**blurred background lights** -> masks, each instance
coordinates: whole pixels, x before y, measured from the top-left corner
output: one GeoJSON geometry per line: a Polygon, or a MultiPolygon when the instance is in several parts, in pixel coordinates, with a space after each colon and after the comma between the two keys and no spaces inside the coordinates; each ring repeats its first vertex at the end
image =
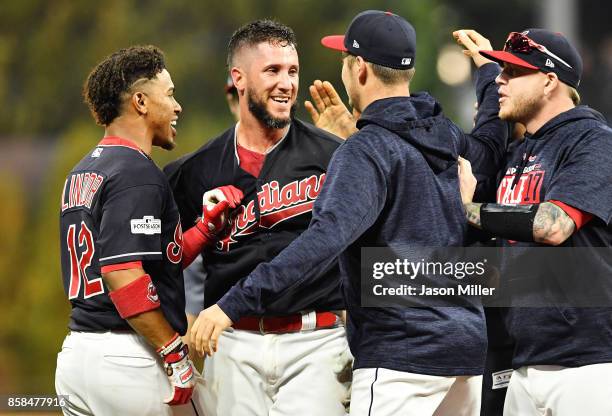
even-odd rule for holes
{"type": "Polygon", "coordinates": [[[450,86],[456,86],[464,83],[469,79],[471,72],[471,60],[463,54],[461,48],[453,44],[448,44],[441,49],[436,64],[438,76],[442,82],[450,86]]]}

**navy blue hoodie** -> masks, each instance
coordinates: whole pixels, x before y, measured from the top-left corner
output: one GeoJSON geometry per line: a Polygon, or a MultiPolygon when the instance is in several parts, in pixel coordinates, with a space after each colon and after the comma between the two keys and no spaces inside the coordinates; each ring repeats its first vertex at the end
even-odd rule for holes
{"type": "MultiPolygon", "coordinates": [[[[610,183],[612,176],[612,130],[599,113],[585,106],[579,106],[556,116],[519,144],[509,157],[497,191],[497,202],[501,204],[535,204],[552,200],[558,201],[593,215],[592,219],[565,241],[561,247],[609,247],[612,243],[612,187],[610,183]]],[[[530,365],[558,365],[571,367],[612,361],[612,307],[576,308],[566,304],[553,307],[513,308],[506,313],[508,329],[516,344],[513,364],[515,368],[530,365]]],[[[581,282],[587,281],[612,303],[612,284],[608,283],[612,274],[612,266],[609,262],[610,256],[602,256],[594,250],[588,260],[599,262],[598,271],[607,270],[601,281],[599,276],[590,276],[588,272],[590,265],[585,264],[586,259],[577,257],[574,270],[555,270],[554,263],[523,276],[511,276],[516,281],[521,279],[546,281],[559,287],[578,288],[581,282]]],[[[514,295],[513,304],[547,304],[545,291],[531,291],[514,295]]],[[[514,259],[530,248],[543,245],[500,240],[502,245],[517,247],[504,253],[514,259]]]]}
{"type": "MultiPolygon", "coordinates": [[[[503,154],[506,126],[492,115],[498,110],[490,105],[481,110],[490,113],[474,132],[483,145],[479,146],[443,115],[437,102],[425,92],[408,97],[393,97],[375,101],[365,109],[358,123],[359,131],[338,148],[330,163],[326,182],[315,204],[309,228],[270,263],[261,264],[245,279],[232,288],[217,304],[234,321],[247,314],[262,314],[265,306],[287,290],[293,290],[319,274],[339,258],[343,291],[349,314],[348,334],[350,347],[355,359],[354,368],[383,367],[395,370],[445,376],[478,374],[482,372],[486,346],[485,322],[481,306],[449,308],[362,308],[360,298],[360,267],[362,247],[393,247],[417,246],[438,247],[463,245],[467,227],[459,192],[456,159],[469,148],[475,159],[495,163],[497,152],[503,154]],[[486,137],[492,137],[495,143],[488,142],[486,137]]],[[[490,65],[487,83],[483,82],[483,88],[490,88],[497,66],[490,65]]],[[[491,89],[486,97],[496,96],[496,89],[491,89]]]]}

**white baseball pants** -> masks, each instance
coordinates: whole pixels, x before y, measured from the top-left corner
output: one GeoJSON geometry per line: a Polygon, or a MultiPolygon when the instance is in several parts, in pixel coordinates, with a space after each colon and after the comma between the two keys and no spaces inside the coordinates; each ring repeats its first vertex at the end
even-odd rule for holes
{"type": "MultiPolygon", "coordinates": [[[[145,416],[152,415],[205,415],[201,409],[196,409],[192,403],[180,406],[169,406],[162,402],[171,396],[171,386],[162,366],[162,362],[152,347],[141,336],[131,333],[120,333],[112,332],[98,333],[73,331],[65,339],[61,351],[58,355],[55,382],[57,395],[68,395],[67,405],[63,410],[64,415],[108,415],[145,416]]],[[[194,396],[201,394],[195,389],[194,396]]]]}
{"type": "Polygon", "coordinates": [[[435,376],[404,372],[381,368],[363,368],[353,371],[353,380],[350,411],[350,416],[480,416],[482,376],[467,376],[447,377],[435,376]]]}
{"type": "Polygon", "coordinates": [[[344,327],[332,328],[281,334],[264,334],[242,330],[226,330],[220,337],[217,351],[212,358],[206,357],[204,372],[205,387],[200,397],[207,416],[226,416],[230,415],[251,416],[308,416],[312,415],[345,416],[350,392],[350,368],[352,357],[349,351],[344,327]]]}
{"type": "Polygon", "coordinates": [[[578,415],[599,416],[612,416],[612,363],[603,363],[572,368],[559,366],[545,365],[522,367],[514,371],[511,377],[504,406],[504,416],[574,416],[578,415]]]}

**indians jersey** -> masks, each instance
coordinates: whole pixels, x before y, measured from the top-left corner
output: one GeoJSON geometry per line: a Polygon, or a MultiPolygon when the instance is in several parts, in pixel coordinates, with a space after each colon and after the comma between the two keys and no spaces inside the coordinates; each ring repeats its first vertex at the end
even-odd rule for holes
{"type": "MultiPolygon", "coordinates": [[[[191,227],[201,211],[202,194],[206,191],[217,187],[232,184],[245,193],[242,205],[232,212],[229,223],[214,249],[205,253],[204,264],[207,275],[204,300],[206,306],[216,303],[233,285],[246,276],[260,263],[270,261],[308,227],[311,219],[311,210],[325,180],[328,162],[340,142],[338,138],[311,125],[294,119],[287,134],[267,155],[259,176],[255,177],[241,168],[236,146],[235,127],[231,128],[196,151],[167,166],[165,171],[169,178],[181,215],[183,227],[191,227]]],[[[270,315],[289,314],[305,310],[328,310],[343,309],[339,284],[339,272],[336,262],[332,267],[316,279],[298,287],[278,299],[269,306],[266,313],[270,315]]]]}
{"type": "MultiPolygon", "coordinates": [[[[537,204],[554,200],[576,221],[572,214],[572,208],[593,217],[563,243],[561,247],[609,247],[612,243],[612,187],[609,182],[612,175],[612,131],[595,112],[587,107],[581,106],[565,112],[552,119],[511,151],[497,190],[497,203],[502,204],[537,204]]],[[[526,365],[548,364],[574,367],[601,362],[612,362],[612,308],[577,308],[570,305],[560,305],[553,308],[510,308],[506,317],[509,332],[516,342],[513,366],[517,368],[526,365]]],[[[546,285],[557,288],[576,288],[586,281],[612,303],[612,285],[608,278],[596,281],[597,276],[589,276],[589,262],[597,262],[596,269],[609,271],[606,276],[612,276],[612,265],[607,257],[599,255],[600,251],[593,250],[589,260],[580,257],[577,250],[576,258],[563,263],[576,265],[572,270],[557,270],[558,265],[550,263],[538,270],[520,271],[521,275],[502,274],[502,282],[545,285],[538,289],[512,295],[514,304],[546,304],[546,285]]],[[[541,244],[501,240],[502,245],[515,248],[504,252],[505,260],[511,256],[514,265],[520,262],[519,257],[530,248],[541,244]]]]}
{"type": "Polygon", "coordinates": [[[115,137],[106,137],[78,163],[66,178],[61,199],[60,234],[62,273],[64,289],[72,305],[70,329],[80,331],[96,331],[130,329],[128,323],[120,317],[108,295],[109,291],[102,279],[102,274],[123,268],[139,267],[138,261],[153,280],[148,292],[152,300],[159,299],[163,313],[172,327],[182,335],[186,329],[184,289],[182,274],[182,232],[179,215],[166,178],[152,160],[131,141],[115,137]]]}

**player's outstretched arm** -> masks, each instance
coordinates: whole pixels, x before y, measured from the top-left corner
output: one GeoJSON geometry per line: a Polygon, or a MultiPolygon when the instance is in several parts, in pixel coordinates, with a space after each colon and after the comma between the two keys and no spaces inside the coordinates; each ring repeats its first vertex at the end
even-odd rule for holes
{"type": "Polygon", "coordinates": [[[499,119],[499,103],[498,88],[494,79],[500,74],[500,67],[492,61],[481,55],[479,51],[492,49],[490,41],[479,33],[470,29],[463,29],[452,32],[453,37],[459,45],[464,47],[463,53],[471,58],[478,69],[475,73],[475,86],[478,105],[474,127],[468,135],[460,131],[461,144],[460,149],[460,155],[470,160],[475,174],[479,179],[492,178],[498,173],[502,166],[510,128],[510,124],[499,119]]]}
{"type": "Polygon", "coordinates": [[[259,264],[251,274],[236,284],[214,305],[200,313],[191,333],[197,351],[210,355],[217,350],[219,337],[223,330],[239,320],[241,316],[263,314],[267,306],[289,291],[320,275],[331,266],[340,253],[373,225],[383,208],[387,192],[386,180],[387,168],[378,163],[381,157],[372,155],[380,151],[367,140],[354,141],[348,140],[343,146],[339,147],[328,166],[327,179],[315,203],[311,223],[304,232],[270,262],[259,264]],[[369,184],[369,191],[365,192],[354,184],[359,180],[369,184]]]}
{"type": "Polygon", "coordinates": [[[318,127],[331,133],[343,139],[347,139],[351,135],[357,131],[355,118],[348,110],[342,101],[339,95],[331,83],[326,81],[315,80],[313,84],[308,88],[313,101],[305,101],[305,107],[309,112],[314,124],[318,127]]]}
{"type": "Polygon", "coordinates": [[[173,388],[173,396],[164,401],[170,405],[178,405],[187,403],[190,398],[195,384],[194,367],[188,355],[188,348],[182,341],[178,333],[172,328],[159,308],[160,304],[155,287],[150,278],[141,267],[131,269],[119,270],[103,274],[103,279],[111,291],[109,295],[119,313],[130,325],[137,332],[153,345],[164,361],[165,371],[173,388]]]}

